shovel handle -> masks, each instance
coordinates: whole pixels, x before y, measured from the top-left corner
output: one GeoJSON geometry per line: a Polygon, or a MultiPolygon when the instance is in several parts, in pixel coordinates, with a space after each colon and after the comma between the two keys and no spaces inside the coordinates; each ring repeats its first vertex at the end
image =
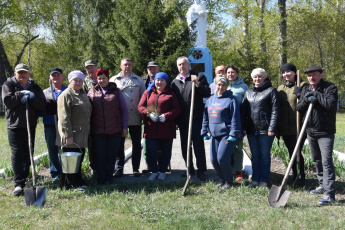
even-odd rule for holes
{"type": "Polygon", "coordinates": [[[283,187],[284,186],[286,182],[290,171],[294,162],[294,161],[299,149],[300,143],[302,139],[306,128],[307,122],[310,116],[312,109],[313,106],[311,102],[309,105],[309,106],[304,122],[300,133],[299,134],[297,142],[293,153],[284,177],[282,182],[281,187],[283,187]]]}
{"type": "Polygon", "coordinates": [[[27,102],[26,105],[26,119],[27,127],[28,137],[28,141],[29,149],[30,159],[32,170],[33,187],[35,188],[36,186],[35,168],[34,163],[32,150],[31,139],[31,132],[29,120],[29,106],[27,102]]]}

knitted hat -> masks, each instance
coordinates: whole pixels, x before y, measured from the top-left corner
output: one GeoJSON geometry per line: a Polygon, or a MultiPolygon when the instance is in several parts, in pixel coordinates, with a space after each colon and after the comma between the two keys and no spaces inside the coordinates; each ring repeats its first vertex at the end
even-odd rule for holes
{"type": "Polygon", "coordinates": [[[109,78],[109,73],[107,69],[98,69],[96,73],[96,76],[99,76],[103,74],[106,76],[107,76],[108,80],[109,78]]]}
{"type": "Polygon", "coordinates": [[[281,72],[283,73],[285,71],[293,71],[295,74],[297,71],[296,66],[294,64],[290,63],[285,63],[281,68],[281,72]]]}
{"type": "Polygon", "coordinates": [[[73,79],[78,78],[82,79],[84,82],[85,76],[82,72],[78,70],[75,70],[73,71],[68,74],[68,80],[70,83],[73,79]]]}

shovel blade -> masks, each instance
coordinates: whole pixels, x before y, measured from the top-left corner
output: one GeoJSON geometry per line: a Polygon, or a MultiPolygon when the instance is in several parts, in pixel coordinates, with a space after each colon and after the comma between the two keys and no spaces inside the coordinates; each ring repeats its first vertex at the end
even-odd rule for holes
{"type": "Polygon", "coordinates": [[[279,186],[272,185],[268,198],[268,202],[271,207],[284,207],[286,204],[291,192],[287,190],[286,190],[282,187],[277,187],[279,186]]]}
{"type": "Polygon", "coordinates": [[[44,186],[37,186],[39,187],[29,188],[25,189],[24,192],[25,201],[27,206],[30,206],[43,207],[46,202],[46,187],[44,186]]]}

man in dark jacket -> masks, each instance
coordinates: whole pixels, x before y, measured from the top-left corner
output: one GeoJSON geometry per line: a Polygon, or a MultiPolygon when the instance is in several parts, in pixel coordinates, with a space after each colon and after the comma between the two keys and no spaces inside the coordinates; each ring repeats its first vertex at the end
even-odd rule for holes
{"type": "Polygon", "coordinates": [[[46,103],[46,100],[42,90],[30,77],[30,72],[28,66],[24,64],[18,64],[15,68],[14,77],[8,79],[2,86],[2,99],[5,105],[6,110],[5,111],[8,139],[12,154],[11,158],[13,171],[14,171],[14,177],[15,189],[13,193],[16,196],[23,195],[23,190],[27,178],[29,174],[30,162],[27,125],[26,118],[26,105],[28,103],[29,121],[31,136],[31,141],[32,153],[34,148],[35,131],[39,114],[40,111],[44,111],[46,103]]]}
{"type": "Polygon", "coordinates": [[[312,158],[316,167],[317,177],[320,185],[315,189],[309,192],[313,194],[320,194],[324,193],[324,197],[319,202],[319,204],[327,204],[335,201],[335,190],[334,186],[335,182],[335,171],[332,156],[333,152],[334,136],[336,129],[335,127],[338,96],[337,87],[331,83],[323,80],[322,68],[318,66],[311,66],[304,71],[307,75],[310,86],[302,88],[301,99],[297,106],[297,110],[304,113],[308,108],[309,104],[312,103],[313,107],[311,114],[307,122],[307,136],[311,152],[312,158]]]}
{"type": "MultiPolygon", "coordinates": [[[[191,140],[192,140],[194,152],[196,159],[197,169],[198,167],[197,175],[200,180],[206,180],[205,173],[207,169],[206,164],[206,159],[203,138],[200,134],[200,131],[202,127],[203,111],[204,107],[203,98],[206,98],[210,96],[210,89],[206,77],[201,73],[194,72],[190,71],[190,64],[188,58],[183,56],[177,59],[177,65],[179,72],[178,76],[173,80],[171,86],[179,100],[181,108],[181,113],[177,121],[180,132],[182,154],[186,163],[187,160],[187,150],[189,117],[191,102],[192,82],[195,82],[195,92],[193,116],[191,140]]],[[[192,176],[194,174],[193,158],[191,154],[190,163],[191,168],[190,172],[192,176]]]]}

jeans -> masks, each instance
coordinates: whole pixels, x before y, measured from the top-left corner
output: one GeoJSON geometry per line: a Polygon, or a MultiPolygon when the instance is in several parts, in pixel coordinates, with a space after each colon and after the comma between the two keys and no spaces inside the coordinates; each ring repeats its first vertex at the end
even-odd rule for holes
{"type": "Polygon", "coordinates": [[[172,151],[172,147],[173,139],[156,139],[146,138],[146,147],[147,151],[146,154],[146,159],[153,173],[159,172],[158,171],[158,164],[157,166],[158,154],[159,150],[162,152],[160,164],[159,169],[160,172],[164,173],[166,172],[171,159],[172,151]]]}
{"type": "Polygon", "coordinates": [[[50,173],[52,178],[56,178],[60,176],[62,170],[58,154],[59,154],[59,149],[57,145],[55,145],[56,137],[56,130],[55,126],[45,126],[44,128],[45,140],[46,140],[49,157],[49,159],[50,173]]]}
{"type": "MultiPolygon", "coordinates": [[[[26,180],[29,174],[30,166],[31,165],[29,149],[28,140],[28,133],[26,128],[17,128],[13,129],[7,129],[8,135],[8,139],[11,150],[12,155],[11,156],[12,167],[14,174],[14,179],[15,187],[19,186],[23,188],[25,185],[26,180]]],[[[34,155],[34,147],[35,133],[36,127],[31,127],[31,142],[32,152],[34,155]]]]}
{"type": "Polygon", "coordinates": [[[231,158],[231,165],[234,169],[236,171],[241,171],[243,168],[243,139],[237,138],[236,143],[236,145],[232,153],[231,158]]]}
{"type": "Polygon", "coordinates": [[[118,154],[122,137],[122,133],[116,133],[118,134],[106,135],[102,134],[98,135],[93,135],[92,137],[94,149],[93,148],[96,160],[96,166],[98,183],[102,184],[108,181],[112,181],[113,175],[113,171],[115,164],[116,157],[118,154]]]}
{"type": "Polygon", "coordinates": [[[233,177],[231,163],[231,156],[237,142],[233,142],[227,141],[228,136],[220,136],[218,137],[211,137],[210,150],[210,156],[211,162],[218,175],[220,179],[220,180],[225,181],[229,183],[233,183],[233,177]]]}
{"type": "MultiPolygon", "coordinates": [[[[135,125],[131,126],[128,126],[130,137],[131,135],[132,147],[132,164],[133,172],[135,171],[139,171],[141,156],[141,126],[139,125],[135,125]]],[[[123,170],[124,164],[125,152],[124,147],[125,141],[125,137],[122,137],[118,156],[116,157],[116,161],[115,170],[123,170]]]]}
{"type": "Polygon", "coordinates": [[[271,155],[270,153],[273,142],[275,136],[261,135],[247,135],[252,155],[252,168],[253,170],[252,181],[260,182],[264,182],[268,183],[269,181],[270,173],[271,159],[271,155]]]}
{"type": "MultiPolygon", "coordinates": [[[[194,153],[196,160],[198,171],[204,172],[207,170],[206,161],[206,157],[203,137],[201,136],[200,131],[202,127],[202,119],[194,119],[192,123],[192,131],[191,138],[194,150],[194,153]]],[[[189,120],[184,119],[186,120],[179,121],[178,126],[179,126],[180,134],[181,145],[182,155],[184,159],[185,162],[187,162],[187,150],[188,134],[189,120]]],[[[193,159],[193,154],[190,154],[190,160],[191,172],[194,172],[193,159]]]]}
{"type": "Polygon", "coordinates": [[[307,136],[309,144],[311,151],[312,158],[316,168],[317,177],[320,185],[325,189],[325,194],[335,199],[335,170],[332,156],[333,152],[334,138],[334,134],[330,135],[322,136],[307,136]]]}

